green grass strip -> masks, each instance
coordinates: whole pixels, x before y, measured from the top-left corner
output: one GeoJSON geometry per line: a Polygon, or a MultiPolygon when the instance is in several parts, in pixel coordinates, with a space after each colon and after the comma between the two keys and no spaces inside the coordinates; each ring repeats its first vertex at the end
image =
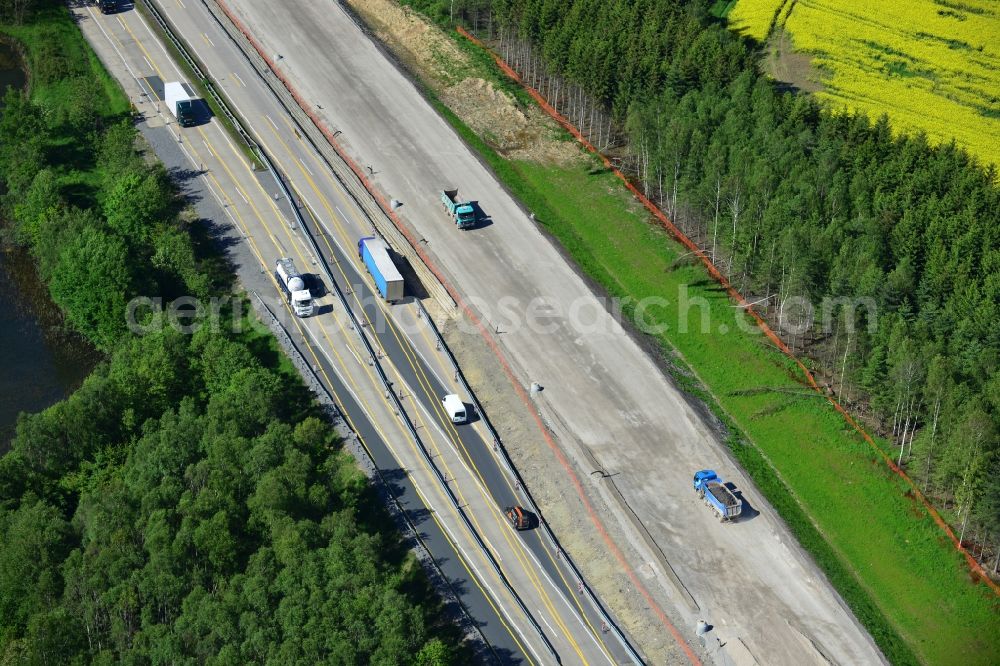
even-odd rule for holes
{"type": "Polygon", "coordinates": [[[945,663],[988,664],[1000,651],[1000,634],[988,630],[996,621],[996,601],[984,586],[971,583],[963,560],[872,450],[818,394],[805,388],[792,361],[772,347],[702,268],[683,259],[683,248],[658,227],[618,181],[594,159],[579,167],[561,168],[504,159],[425,87],[427,99],[590,277],[613,296],[638,300],[653,295],[664,297],[669,305],[646,312],[647,322],[667,325],[667,331],[656,339],[682,388],[703,400],[729,430],[728,447],[802,545],[808,551],[891,662],[896,664],[945,663]],[[702,311],[709,317],[709,327],[701,329],[702,311]],[[684,308],[684,300],[700,305],[684,308]]]}
{"type": "MultiPolygon", "coordinates": [[[[197,75],[177,46],[170,38],[152,15],[144,0],[139,0],[134,5],[163,43],[171,57],[187,78],[187,82],[195,89],[208,106],[216,122],[220,123],[249,162],[254,165],[259,165],[259,158],[210,92],[209,87],[225,99],[221,87],[209,78],[203,78],[197,75]]],[[[191,57],[197,62],[195,53],[180,35],[175,35],[191,57]]],[[[203,63],[198,62],[199,67],[203,67],[203,63]]]]}

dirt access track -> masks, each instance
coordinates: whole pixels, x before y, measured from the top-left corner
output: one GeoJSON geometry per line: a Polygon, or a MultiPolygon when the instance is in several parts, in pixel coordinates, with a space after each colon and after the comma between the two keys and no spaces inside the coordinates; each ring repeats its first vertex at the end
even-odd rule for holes
{"type": "MultiPolygon", "coordinates": [[[[655,600],[676,619],[688,643],[697,644],[693,629],[700,618],[714,626],[706,654],[717,662],[799,666],[812,663],[868,664],[885,662],[876,646],[747,477],[732,461],[712,428],[614,318],[580,276],[409,81],[337,3],[296,0],[274,3],[226,0],[226,4],[274,57],[283,74],[328,126],[340,131],[337,139],[357,163],[372,167],[374,185],[403,204],[398,212],[450,286],[494,332],[494,339],[522,388],[535,380],[545,387],[534,403],[585,490],[608,501],[594,503],[600,524],[624,540],[622,552],[642,553],[627,564],[655,600]],[[735,523],[723,526],[692,490],[692,473],[710,467],[737,487],[754,511],[735,523]],[[451,188],[476,201],[490,222],[470,231],[460,232],[442,211],[438,193],[451,188]],[[613,496],[612,483],[636,518],[613,496]]],[[[544,476],[559,492],[539,492],[542,507],[574,557],[592,563],[597,553],[576,552],[573,529],[598,534],[597,521],[564,522],[560,506],[579,502],[568,470],[553,464],[549,469],[523,470],[529,480],[544,476]]],[[[592,580],[615,613],[641,598],[634,587],[592,580]]],[[[478,369],[493,389],[515,395],[496,360],[478,369]]],[[[462,360],[461,320],[453,323],[449,338],[462,360]]],[[[674,661],[681,652],[649,650],[651,661],[674,661]]],[[[467,330],[469,348],[482,347],[478,332],[467,330]]],[[[634,632],[642,650],[647,650],[647,632],[634,632]]],[[[506,443],[515,455],[522,442],[507,436],[506,443]]],[[[661,616],[649,609],[650,625],[661,616]]],[[[488,408],[495,396],[481,395],[488,408]]],[[[622,571],[608,571],[605,577],[622,576],[622,571]]]]}

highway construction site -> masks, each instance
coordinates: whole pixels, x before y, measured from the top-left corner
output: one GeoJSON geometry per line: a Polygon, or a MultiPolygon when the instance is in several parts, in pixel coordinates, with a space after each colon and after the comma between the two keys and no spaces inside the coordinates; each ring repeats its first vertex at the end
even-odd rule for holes
{"type": "MultiPolygon", "coordinates": [[[[420,526],[432,558],[447,561],[438,573],[476,598],[459,603],[503,645],[499,660],[574,663],[628,663],[638,654],[647,663],[789,664],[883,662],[873,641],[726,450],[718,423],[670,379],[667,360],[651,352],[609,312],[591,287],[422,96],[409,76],[449,79],[462,60],[414,17],[386,0],[353,3],[361,18],[340,6],[294,1],[278,4],[209,0],[188,6],[152,3],[170,34],[178,34],[256,144],[274,160],[268,175],[245,168],[219,127],[180,128],[161,112],[153,79],[183,76],[146,22],[133,13],[116,21],[81,11],[84,32],[130,94],[144,102],[151,134],[172,137],[201,166],[209,189],[251,250],[239,275],[247,289],[274,290],[257,267],[294,254],[298,268],[316,273],[332,289],[284,325],[378,465],[408,477],[403,512],[430,511],[420,526]],[[378,235],[422,283],[420,300],[389,291],[374,275],[383,259],[360,263],[364,240],[378,235]],[[715,468],[739,493],[743,514],[723,525],[690,485],[693,472],[715,468]],[[546,529],[513,531],[499,509],[535,502],[546,529]],[[441,198],[454,189],[490,221],[461,228],[441,198]],[[473,417],[463,426],[441,409],[442,395],[461,394],[473,417]],[[564,314],[568,304],[580,304],[599,325],[583,335],[564,314]],[[542,335],[523,323],[530,306],[551,326],[542,335]],[[369,21],[386,46],[374,42],[360,20],[369,21]]],[[[584,158],[538,110],[521,111],[503,92],[473,81],[469,123],[491,123],[495,134],[518,158],[558,162],[584,158]]]]}

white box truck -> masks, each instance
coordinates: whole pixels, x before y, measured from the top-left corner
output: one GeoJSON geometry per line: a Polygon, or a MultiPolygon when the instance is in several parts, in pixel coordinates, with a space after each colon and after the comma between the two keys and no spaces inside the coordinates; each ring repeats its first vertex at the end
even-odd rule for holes
{"type": "Polygon", "coordinates": [[[189,127],[195,124],[195,101],[197,97],[191,94],[187,84],[180,82],[166,82],[164,86],[164,102],[171,113],[182,127],[189,127]]]}
{"type": "Polygon", "coordinates": [[[464,423],[467,418],[466,407],[457,394],[447,394],[442,400],[443,406],[450,419],[453,423],[464,423]]]}

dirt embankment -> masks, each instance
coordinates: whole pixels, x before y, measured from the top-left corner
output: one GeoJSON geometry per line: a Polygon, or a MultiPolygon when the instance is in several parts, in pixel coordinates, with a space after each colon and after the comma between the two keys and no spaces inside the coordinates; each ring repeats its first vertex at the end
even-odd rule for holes
{"type": "MultiPolygon", "coordinates": [[[[531,415],[518,400],[492,352],[479,336],[462,333],[473,329],[473,323],[448,320],[442,327],[444,336],[468,380],[504,440],[514,462],[561,543],[592,586],[652,664],[678,664],[689,663],[676,642],[670,637],[597,533],[576,493],[567,492],[568,479],[559,461],[543,439],[531,415]]],[[[392,0],[347,0],[348,6],[361,17],[382,43],[476,133],[490,141],[496,150],[511,159],[531,160],[545,164],[567,166],[587,158],[575,142],[564,140],[565,133],[538,108],[521,106],[512,96],[485,80],[479,66],[437,27],[392,0]]],[[[664,595],[658,575],[622,529],[622,524],[595,485],[599,481],[588,477],[585,493],[629,562],[641,563],[637,571],[676,625],[682,621],[669,607],[676,600],[664,595]]]]}
{"type": "Polygon", "coordinates": [[[509,94],[494,87],[493,83],[484,79],[478,65],[438,28],[408,8],[402,7],[391,0],[347,0],[347,4],[362,18],[380,40],[412,71],[470,128],[490,143],[495,150],[510,159],[536,161],[544,164],[567,165],[582,159],[579,149],[574,143],[563,138],[564,132],[537,107],[523,107],[509,94]]]}

